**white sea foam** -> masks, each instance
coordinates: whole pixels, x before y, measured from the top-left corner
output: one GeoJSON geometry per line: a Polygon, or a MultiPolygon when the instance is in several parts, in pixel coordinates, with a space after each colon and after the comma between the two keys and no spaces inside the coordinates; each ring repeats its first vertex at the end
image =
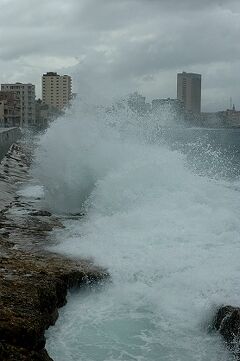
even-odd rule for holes
{"type": "Polygon", "coordinates": [[[43,198],[44,196],[44,191],[43,186],[37,185],[33,185],[29,184],[25,185],[24,183],[24,186],[20,188],[17,192],[18,195],[27,198],[43,198]]]}
{"type": "Polygon", "coordinates": [[[71,296],[56,326],[48,332],[47,347],[50,355],[58,361],[127,360],[149,361],[154,360],[209,361],[232,360],[217,334],[207,332],[214,308],[222,304],[240,305],[239,263],[240,249],[240,193],[229,182],[196,175],[187,168],[185,156],[156,141],[155,135],[161,129],[155,119],[139,119],[125,111],[107,116],[104,111],[88,110],[80,111],[74,107],[70,113],[53,124],[41,140],[36,160],[35,174],[44,186],[49,206],[60,212],[72,212],[84,209],[88,212],[84,219],[67,221],[65,230],[58,231],[57,236],[59,243],[55,250],[74,256],[94,257],[95,262],[108,268],[114,282],[102,289],[90,290],[71,296]]]}

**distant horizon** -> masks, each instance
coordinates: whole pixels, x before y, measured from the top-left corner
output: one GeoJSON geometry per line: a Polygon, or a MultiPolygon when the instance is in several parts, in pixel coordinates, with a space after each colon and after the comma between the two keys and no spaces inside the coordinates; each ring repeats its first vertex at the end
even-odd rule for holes
{"type": "Polygon", "coordinates": [[[1,54],[0,64],[1,74],[0,81],[4,83],[9,82],[29,82],[35,84],[37,97],[41,97],[41,75],[47,71],[55,71],[70,74],[74,78],[73,87],[75,92],[87,94],[90,98],[100,100],[121,97],[136,90],[150,99],[159,98],[176,98],[176,74],[183,71],[202,74],[202,112],[212,112],[229,108],[230,100],[240,109],[240,50],[239,46],[240,16],[240,2],[235,0],[220,3],[216,0],[198,2],[186,0],[157,1],[153,0],[68,0],[39,1],[33,0],[11,0],[11,6],[7,0],[0,0],[1,9],[0,18],[0,27],[3,35],[0,40],[1,54]]]}
{"type": "MultiPolygon", "coordinates": [[[[236,110],[240,110],[240,104],[238,108],[235,102],[234,104],[233,97],[230,96],[228,100],[227,98],[225,102],[227,104],[220,106],[218,107],[220,108],[212,108],[215,106],[210,106],[209,108],[206,104],[204,108],[203,99],[202,102],[202,107],[201,112],[204,113],[213,113],[221,111],[224,111],[228,109],[232,109],[233,105],[235,105],[236,110]],[[230,100],[231,98],[232,107],[230,107],[230,100]]],[[[154,97],[150,95],[149,96],[140,91],[136,89],[124,94],[118,96],[120,97],[113,99],[112,99],[114,103],[117,99],[121,99],[126,97],[130,94],[133,94],[135,91],[146,98],[146,103],[152,103],[152,100],[157,99],[177,99],[177,90],[175,95],[169,96],[171,95],[166,95],[161,97],[159,96],[154,97]]],[[[47,70],[41,74],[38,84],[36,83],[29,82],[28,80],[24,81],[17,81],[19,80],[13,81],[6,81],[3,83],[2,80],[0,84],[14,83],[12,84],[19,83],[31,84],[35,85],[36,96],[36,100],[41,99],[42,101],[42,88],[41,83],[42,75],[45,73],[50,72],[47,70]]],[[[66,74],[72,76],[73,86],[73,93],[76,93],[80,95],[79,92],[75,91],[74,86],[74,75],[73,77],[70,73],[68,74],[66,72],[67,68],[63,68],[61,72],[61,69],[55,70],[56,71],[51,70],[51,72],[55,72],[61,75],[62,75],[66,74]]],[[[203,74],[195,72],[193,73],[198,74],[200,74],[203,79],[203,74]]],[[[202,93],[204,93],[204,90],[202,86],[202,93]]],[[[109,98],[108,101],[111,101],[111,98],[109,98]]],[[[176,72],[176,76],[177,78],[177,74],[176,72]]],[[[177,81],[176,79],[176,83],[177,85],[177,81]]],[[[185,72],[187,71],[182,71],[185,72]]]]}

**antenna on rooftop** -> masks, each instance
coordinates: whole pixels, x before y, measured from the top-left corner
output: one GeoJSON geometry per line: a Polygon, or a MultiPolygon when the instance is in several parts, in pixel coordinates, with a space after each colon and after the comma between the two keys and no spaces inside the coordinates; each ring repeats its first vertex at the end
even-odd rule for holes
{"type": "Polygon", "coordinates": [[[232,109],[232,97],[230,97],[230,108],[228,109],[232,109]]]}

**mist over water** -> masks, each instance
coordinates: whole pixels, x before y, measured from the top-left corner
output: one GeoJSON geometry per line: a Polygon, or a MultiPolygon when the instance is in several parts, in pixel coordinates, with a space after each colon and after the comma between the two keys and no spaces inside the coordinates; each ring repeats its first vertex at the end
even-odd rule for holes
{"type": "Polygon", "coordinates": [[[156,117],[139,117],[124,107],[107,112],[103,109],[76,104],[65,116],[52,124],[40,141],[33,173],[45,188],[45,201],[49,208],[59,213],[85,212],[85,217],[78,219],[67,219],[65,223],[66,229],[56,232],[57,245],[53,249],[73,257],[91,257],[97,264],[107,267],[112,277],[111,283],[99,288],[86,290],[69,296],[68,305],[62,310],[56,326],[48,331],[47,347],[50,355],[58,361],[128,360],[149,361],[166,360],[183,361],[204,360],[208,361],[233,360],[232,355],[227,352],[219,336],[210,331],[209,326],[216,307],[223,304],[239,305],[240,293],[239,277],[240,235],[240,199],[237,163],[232,164],[233,154],[205,141],[199,129],[198,137],[181,125],[156,117]]]}

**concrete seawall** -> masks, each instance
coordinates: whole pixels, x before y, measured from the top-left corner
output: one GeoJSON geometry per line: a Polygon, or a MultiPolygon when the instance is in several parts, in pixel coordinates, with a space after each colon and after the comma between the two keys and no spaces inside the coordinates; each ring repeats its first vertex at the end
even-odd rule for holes
{"type": "Polygon", "coordinates": [[[21,133],[20,129],[16,127],[12,128],[0,128],[0,161],[7,152],[11,145],[20,137],[21,133]]]}

